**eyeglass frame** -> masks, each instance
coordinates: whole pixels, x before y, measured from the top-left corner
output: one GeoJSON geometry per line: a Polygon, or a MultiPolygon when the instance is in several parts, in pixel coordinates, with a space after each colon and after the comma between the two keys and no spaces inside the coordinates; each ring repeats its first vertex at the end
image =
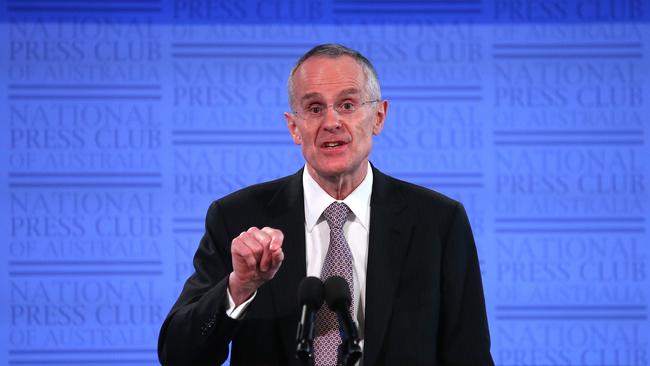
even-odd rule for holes
{"type": "MultiPolygon", "coordinates": [[[[317,120],[325,117],[327,112],[330,108],[334,111],[339,115],[351,115],[358,111],[362,107],[368,104],[372,103],[381,102],[381,99],[372,100],[366,101],[359,103],[358,108],[354,109],[353,111],[349,111],[343,110],[343,113],[335,108],[336,103],[328,104],[323,105],[324,109],[323,114],[315,118],[307,117],[309,116],[302,117],[300,113],[296,111],[291,112],[296,116],[306,120],[311,119],[317,120]]],[[[339,106],[344,104],[350,102],[340,102],[339,106]]]]}

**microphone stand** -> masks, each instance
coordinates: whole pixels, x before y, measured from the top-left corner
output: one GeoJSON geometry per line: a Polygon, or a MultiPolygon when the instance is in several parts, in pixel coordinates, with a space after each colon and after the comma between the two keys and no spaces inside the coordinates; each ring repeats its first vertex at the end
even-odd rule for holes
{"type": "MultiPolygon", "coordinates": [[[[313,348],[314,330],[312,326],[306,339],[302,339],[298,342],[296,352],[297,358],[301,360],[302,365],[307,366],[314,366],[313,348]]],[[[315,312],[311,312],[307,310],[307,307],[304,307],[301,316],[301,324],[314,324],[315,312]]],[[[302,330],[299,327],[298,334],[300,334],[302,330]]]]}
{"type": "Polygon", "coordinates": [[[362,354],[361,348],[359,342],[359,338],[356,326],[350,316],[340,316],[339,314],[338,318],[340,326],[340,335],[342,342],[338,349],[338,366],[352,366],[361,358],[362,354]]]}

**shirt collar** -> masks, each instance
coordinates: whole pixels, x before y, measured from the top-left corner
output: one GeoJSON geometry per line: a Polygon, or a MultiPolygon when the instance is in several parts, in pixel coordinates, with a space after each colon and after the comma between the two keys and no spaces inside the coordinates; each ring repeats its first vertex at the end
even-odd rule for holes
{"type": "MultiPolygon", "coordinates": [[[[308,172],[306,165],[302,175],[304,194],[305,218],[307,232],[311,232],[320,219],[323,212],[329,205],[337,200],[332,197],[321,188],[308,172]]],[[[350,209],[354,215],[354,220],[358,222],[367,230],[369,230],[370,212],[370,203],[373,181],[373,177],[372,168],[368,162],[367,172],[364,179],[358,187],[343,200],[338,202],[344,202],[350,209]]]]}

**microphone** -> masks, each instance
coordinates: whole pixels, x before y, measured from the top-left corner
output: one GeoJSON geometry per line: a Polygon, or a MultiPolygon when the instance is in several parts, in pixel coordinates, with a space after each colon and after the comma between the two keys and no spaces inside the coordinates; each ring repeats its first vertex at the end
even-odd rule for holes
{"type": "Polygon", "coordinates": [[[318,277],[306,277],[300,282],[298,290],[298,299],[302,309],[300,320],[298,324],[296,338],[297,344],[296,353],[296,357],[301,360],[304,365],[313,365],[314,361],[313,354],[314,326],[314,321],[316,313],[324,301],[324,290],[323,283],[318,277]]]}
{"type": "Polygon", "coordinates": [[[342,342],[338,349],[338,357],[340,365],[353,365],[358,361],[362,354],[361,348],[359,344],[359,338],[357,326],[352,319],[349,310],[351,303],[351,297],[348,284],[346,280],[339,276],[333,276],[328,278],[325,282],[326,301],[329,308],[337,314],[339,325],[340,334],[342,342]]]}

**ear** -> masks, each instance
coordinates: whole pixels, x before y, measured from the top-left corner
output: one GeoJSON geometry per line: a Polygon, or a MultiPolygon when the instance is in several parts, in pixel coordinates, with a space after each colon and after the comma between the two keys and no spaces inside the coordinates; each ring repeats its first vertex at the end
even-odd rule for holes
{"type": "Polygon", "coordinates": [[[301,138],[299,130],[296,123],[298,122],[296,117],[293,113],[287,112],[285,112],[284,115],[289,131],[295,144],[300,145],[301,143],[301,138]]]}
{"type": "Polygon", "coordinates": [[[373,126],[373,135],[379,135],[383,129],[387,113],[388,107],[388,100],[384,100],[378,103],[376,110],[375,120],[373,126]]]}

